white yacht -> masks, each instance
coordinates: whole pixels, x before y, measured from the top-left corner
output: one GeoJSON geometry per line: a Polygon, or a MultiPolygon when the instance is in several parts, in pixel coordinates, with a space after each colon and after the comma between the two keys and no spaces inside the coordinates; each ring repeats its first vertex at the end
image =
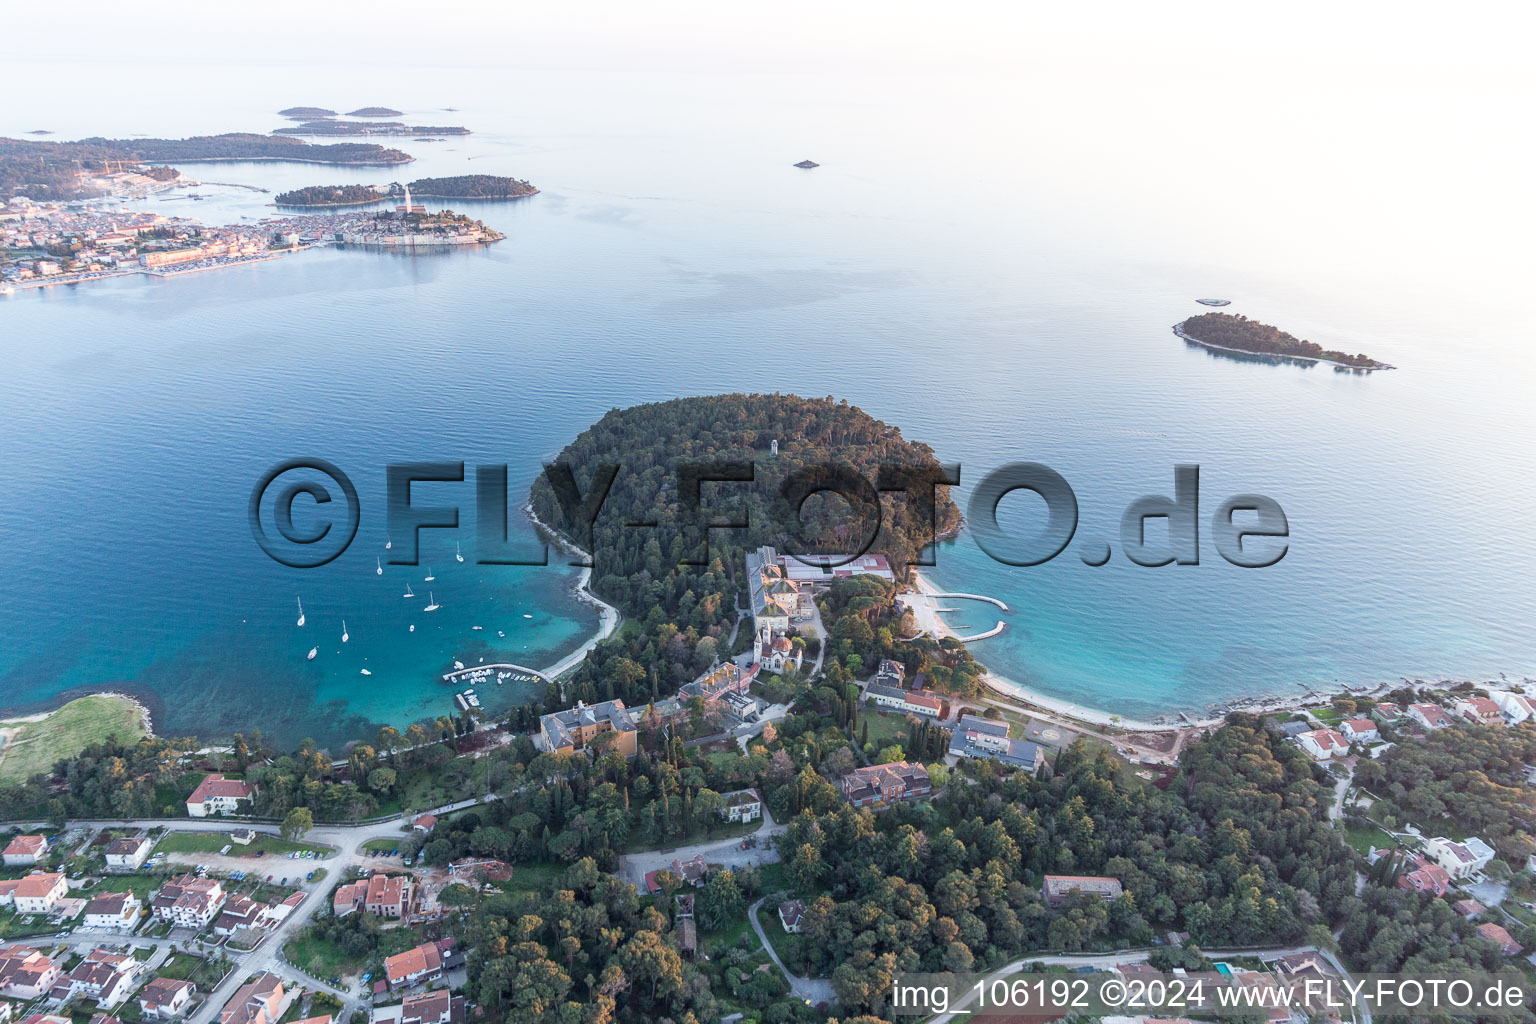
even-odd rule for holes
{"type": "Polygon", "coordinates": [[[429,590],[429,599],[430,603],[422,609],[427,612],[438,610],[440,606],[435,600],[435,596],[429,590]]]}
{"type": "Polygon", "coordinates": [[[343,643],[347,643],[349,639],[349,635],[346,627],[345,620],[343,620],[343,627],[341,639],[343,643]]]}
{"type": "Polygon", "coordinates": [[[317,655],[318,651],[318,647],[312,647],[307,656],[307,660],[314,660],[317,655]]]}
{"type": "Polygon", "coordinates": [[[302,607],[302,602],[300,598],[298,601],[298,612],[297,627],[303,627],[306,621],[306,617],[302,607]]]}

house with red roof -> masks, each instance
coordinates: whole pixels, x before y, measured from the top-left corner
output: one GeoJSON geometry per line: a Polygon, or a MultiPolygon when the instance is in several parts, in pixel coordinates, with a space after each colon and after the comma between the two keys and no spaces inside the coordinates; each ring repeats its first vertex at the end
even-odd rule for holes
{"type": "Polygon", "coordinates": [[[201,818],[216,814],[228,814],[237,812],[240,801],[251,801],[255,793],[254,787],[243,780],[234,779],[215,773],[205,777],[185,802],[189,816],[201,818]]]}
{"type": "Polygon", "coordinates": [[[390,988],[405,987],[442,976],[443,966],[442,951],[438,942],[427,942],[401,953],[386,958],[384,963],[386,978],[390,988]]]}
{"type": "Polygon", "coordinates": [[[1440,705],[1432,703],[1417,703],[1408,706],[1408,716],[1426,729],[1435,730],[1446,728],[1453,724],[1452,718],[1440,705]]]}
{"type": "Polygon", "coordinates": [[[1348,742],[1366,744],[1377,742],[1380,738],[1379,731],[1375,722],[1369,718],[1363,717],[1344,721],[1340,726],[1338,731],[1348,742]]]}
{"type": "Polygon", "coordinates": [[[1463,718],[1475,724],[1503,724],[1503,712],[1497,703],[1486,697],[1475,696],[1457,702],[1454,709],[1463,718]]]}
{"type": "Polygon", "coordinates": [[[1480,936],[1498,946],[1502,954],[1509,957],[1518,955],[1522,950],[1521,944],[1515,940],[1503,926],[1491,922],[1477,925],[1477,931],[1480,936]]]}
{"type": "Polygon", "coordinates": [[[1328,760],[1336,756],[1342,756],[1348,753],[1349,744],[1339,732],[1327,728],[1298,733],[1296,740],[1305,752],[1315,760],[1320,761],[1328,760]]]}
{"type": "Polygon", "coordinates": [[[0,854],[0,859],[6,867],[24,867],[33,866],[46,857],[48,846],[48,839],[41,835],[21,835],[12,839],[0,854]]]}
{"type": "Polygon", "coordinates": [[[36,999],[47,993],[62,975],[62,968],[43,953],[23,947],[14,947],[0,951],[0,995],[25,1001],[36,999]]]}
{"type": "Polygon", "coordinates": [[[34,872],[17,881],[13,897],[14,905],[18,914],[41,914],[50,912],[67,894],[68,887],[63,873],[34,872]]]}
{"type": "Polygon", "coordinates": [[[180,1015],[190,1001],[195,991],[193,983],[184,979],[156,978],[148,983],[139,991],[138,1000],[144,1016],[153,1019],[169,1019],[180,1015]]]}
{"type": "Polygon", "coordinates": [[[1438,865],[1421,858],[1420,865],[1413,870],[1406,872],[1399,877],[1397,883],[1398,887],[1407,890],[1429,893],[1437,897],[1443,897],[1450,885],[1450,876],[1446,870],[1438,865]]]}

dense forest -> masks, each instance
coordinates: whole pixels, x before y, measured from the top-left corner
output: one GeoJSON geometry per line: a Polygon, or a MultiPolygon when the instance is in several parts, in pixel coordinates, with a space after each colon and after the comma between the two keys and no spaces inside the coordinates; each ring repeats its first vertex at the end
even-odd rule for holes
{"type": "MultiPolygon", "coordinates": [[[[629,703],[666,695],[730,653],[728,641],[740,607],[745,607],[744,557],[747,550],[766,543],[804,552],[852,553],[870,534],[873,516],[860,515],[841,501],[814,497],[804,505],[805,540],[785,536],[796,520],[792,506],[779,491],[788,474],[834,464],[870,482],[883,464],[937,471],[938,465],[928,446],[905,440],[898,430],[845,403],[785,395],[733,395],[676,400],[610,412],[563,450],[553,462],[570,466],[579,495],[589,497],[599,466],[617,467],[589,537],[566,521],[548,479],[542,475],[532,489],[531,504],[542,522],[556,526],[594,554],[593,589],[640,624],[598,646],[576,673],[573,692],[605,700],[617,695],[629,703]],[[709,517],[746,515],[746,529],[710,529],[706,563],[702,529],[688,528],[679,496],[678,464],[690,461],[753,463],[752,481],[700,484],[701,504],[709,517]]],[[[912,563],[933,531],[900,494],[886,495],[879,529],[869,549],[886,554],[896,569],[912,563]]],[[[941,485],[934,500],[939,533],[956,529],[960,514],[941,485]]],[[[750,642],[750,631],[738,636],[738,649],[750,642]]]]}
{"type": "Polygon", "coordinates": [[[275,195],[275,203],[280,206],[305,207],[322,207],[364,205],[380,202],[389,198],[389,194],[373,185],[360,184],[356,185],[325,185],[309,186],[275,195]]]}
{"type": "Polygon", "coordinates": [[[292,119],[307,119],[329,117],[335,116],[337,112],[328,108],[305,106],[297,106],[278,111],[278,115],[292,119]]]}
{"type": "Polygon", "coordinates": [[[1039,777],[1001,772],[992,763],[967,762],[973,784],[948,787],[944,799],[873,816],[838,802],[830,812],[800,814],[779,844],[789,877],[799,890],[823,893],[809,903],[803,967],[828,972],[845,1007],[878,1013],[891,978],[902,971],[980,971],[1033,948],[1073,951],[1151,944],[1155,934],[1170,928],[1186,929],[1199,944],[1246,945],[1300,942],[1328,920],[1325,910],[1353,892],[1353,859],[1325,818],[1328,788],[1301,752],[1251,719],[1238,716],[1189,752],[1184,768],[1166,792],[1140,782],[1123,764],[1078,746],[1061,753],[1053,769],[1039,777]],[[1122,880],[1126,894],[1109,904],[1092,897],[1070,899],[1059,913],[1050,911],[1038,892],[1044,873],[1106,874],[1122,880]]]}
{"type": "Polygon", "coordinates": [[[539,191],[528,182],[510,177],[481,174],[466,175],[418,179],[409,183],[413,197],[499,199],[517,198],[535,194],[539,191]]]}
{"type": "Polygon", "coordinates": [[[410,162],[413,158],[403,152],[369,143],[310,144],[299,139],[242,133],[179,139],[119,139],[91,138],[73,142],[34,141],[0,138],[0,199],[19,194],[39,201],[62,200],[94,196],[98,191],[80,176],[80,170],[102,172],[122,164],[173,163],[229,159],[307,162],[329,164],[390,165],[410,162]]]}
{"type": "MultiPolygon", "coordinates": [[[[477,174],[471,175],[419,179],[408,183],[413,198],[451,198],[508,199],[537,194],[538,190],[525,181],[509,177],[477,174]]],[[[371,184],[310,186],[278,194],[275,198],[277,205],[323,207],[373,204],[394,197],[403,197],[403,190],[396,182],[384,188],[371,184]]]]}
{"type": "Polygon", "coordinates": [[[1509,727],[1461,725],[1434,731],[1412,743],[1398,743],[1376,760],[1364,759],[1356,770],[1356,783],[1382,801],[1372,812],[1395,822],[1431,822],[1452,819],[1464,829],[1489,841],[1502,857],[1519,867],[1536,849],[1536,796],[1524,780],[1525,764],[1536,763],[1536,724],[1529,722],[1509,727]]]}
{"type": "Polygon", "coordinates": [[[346,116],[377,118],[402,116],[403,112],[392,108],[377,106],[367,106],[348,112],[346,116]]]}
{"type": "Polygon", "coordinates": [[[1216,312],[1210,312],[1187,318],[1179,327],[1183,334],[1196,341],[1250,353],[1300,358],[1328,360],[1361,369],[1381,369],[1390,367],[1362,353],[1350,354],[1335,350],[1326,350],[1315,343],[1299,339],[1282,330],[1239,315],[1216,312]]]}
{"type": "MultiPolygon", "coordinates": [[[[746,528],[709,530],[708,554],[722,559],[735,579],[745,551],[767,543],[804,554],[853,552],[867,542],[874,513],[865,507],[852,508],[841,499],[811,498],[800,515],[780,489],[788,476],[829,466],[847,468],[872,486],[881,465],[939,471],[930,447],[903,439],[899,430],[844,402],[776,394],[734,394],[675,400],[611,411],[562,450],[553,462],[570,466],[580,495],[588,495],[600,464],[618,467],[592,532],[595,587],[631,614],[643,615],[658,607],[671,614],[683,592],[667,603],[668,580],[693,581],[706,552],[703,534],[690,519],[680,498],[679,464],[689,462],[752,464],[751,481],[701,484],[701,503],[710,519],[746,517],[746,528]],[[636,522],[656,522],[654,528],[634,528],[636,522]],[[769,453],[777,439],[778,455],[769,453]]],[[[878,531],[868,549],[888,555],[894,567],[912,565],[933,531],[901,500],[885,500],[878,531]]],[[[564,519],[548,478],[542,475],[532,487],[531,502],[538,517],[571,535],[579,531],[564,519]]],[[[960,516],[943,485],[936,489],[938,531],[954,530],[960,516]]]]}

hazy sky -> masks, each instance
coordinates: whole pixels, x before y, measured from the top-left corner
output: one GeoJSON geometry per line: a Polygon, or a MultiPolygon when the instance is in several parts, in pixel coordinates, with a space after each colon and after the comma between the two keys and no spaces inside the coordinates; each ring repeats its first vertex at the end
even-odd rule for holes
{"type": "Polygon", "coordinates": [[[1180,0],[1176,2],[1000,3],[939,4],[906,0],[791,0],[755,5],[689,0],[510,3],[490,0],[456,0],[428,5],[400,0],[266,0],[259,4],[211,4],[203,0],[164,0],[148,5],[108,0],[83,0],[63,8],[45,4],[7,4],[0,54],[10,59],[105,60],[133,63],[206,59],[210,50],[253,63],[375,63],[388,55],[393,35],[406,50],[401,61],[416,67],[457,60],[539,67],[747,69],[889,65],[910,69],[1004,67],[1022,60],[1078,54],[1091,58],[1126,49],[1164,52],[1174,61],[1214,49],[1230,57],[1301,59],[1354,65],[1394,64],[1451,66],[1483,74],[1524,68],[1528,35],[1513,3],[1471,2],[1451,8],[1414,4],[1350,4],[1327,0],[1297,0],[1281,5],[1242,5],[1223,0],[1180,0]]]}

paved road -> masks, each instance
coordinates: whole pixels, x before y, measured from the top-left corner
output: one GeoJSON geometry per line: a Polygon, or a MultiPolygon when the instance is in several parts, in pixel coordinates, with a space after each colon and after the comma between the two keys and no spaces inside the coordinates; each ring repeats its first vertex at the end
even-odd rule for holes
{"type": "Polygon", "coordinates": [[[748,865],[758,865],[776,862],[779,858],[773,839],[784,831],[787,826],[776,824],[765,804],[762,823],[756,832],[749,834],[757,838],[757,845],[744,851],[740,847],[746,836],[710,841],[673,849],[641,852],[621,856],[615,874],[620,880],[631,882],[644,892],[644,875],[650,871],[670,867],[674,860],[688,860],[702,853],[709,862],[733,868],[748,865]]]}
{"type": "Polygon", "coordinates": [[[771,959],[779,968],[789,982],[792,995],[797,998],[814,1004],[825,1003],[830,1004],[835,1001],[835,993],[829,980],[799,976],[791,972],[782,961],[769,940],[758,918],[758,910],[765,900],[760,898],[748,910],[749,921],[771,959]]]}

